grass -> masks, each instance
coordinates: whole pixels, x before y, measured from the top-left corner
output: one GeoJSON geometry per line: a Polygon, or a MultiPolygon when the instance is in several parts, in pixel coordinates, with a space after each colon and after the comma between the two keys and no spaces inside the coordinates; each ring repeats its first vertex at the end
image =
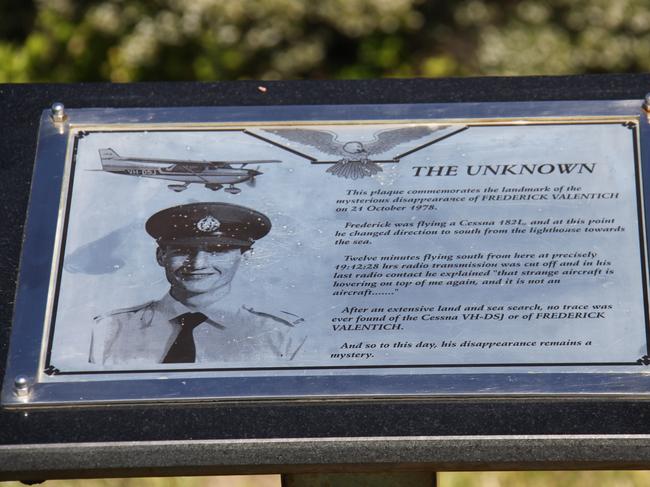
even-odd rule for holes
{"type": "Polygon", "coordinates": [[[440,473],[438,477],[438,487],[601,487],[645,487],[650,485],[650,471],[552,471],[548,472],[504,472],[440,473]]]}

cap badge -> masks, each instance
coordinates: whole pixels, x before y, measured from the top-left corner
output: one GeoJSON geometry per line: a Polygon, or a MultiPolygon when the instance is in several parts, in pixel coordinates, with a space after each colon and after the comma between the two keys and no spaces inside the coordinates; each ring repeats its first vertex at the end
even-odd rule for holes
{"type": "Polygon", "coordinates": [[[221,222],[214,217],[209,215],[199,220],[196,224],[196,228],[200,231],[204,233],[210,233],[214,232],[220,228],[221,222]]]}

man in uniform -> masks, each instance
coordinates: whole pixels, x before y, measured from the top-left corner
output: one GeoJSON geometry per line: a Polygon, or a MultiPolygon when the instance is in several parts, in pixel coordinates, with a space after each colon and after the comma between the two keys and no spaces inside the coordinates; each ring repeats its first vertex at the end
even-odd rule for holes
{"type": "Polygon", "coordinates": [[[264,214],[242,206],[223,203],[193,203],[165,209],[151,216],[144,227],[157,243],[156,258],[170,284],[170,290],[162,299],[129,309],[120,310],[95,318],[89,359],[90,363],[139,366],[155,364],[180,364],[199,363],[215,366],[225,363],[256,364],[276,363],[293,359],[306,339],[294,331],[302,319],[286,311],[270,311],[236,301],[230,294],[232,281],[235,276],[243,254],[250,250],[255,242],[267,235],[271,228],[271,221],[264,214]]]}

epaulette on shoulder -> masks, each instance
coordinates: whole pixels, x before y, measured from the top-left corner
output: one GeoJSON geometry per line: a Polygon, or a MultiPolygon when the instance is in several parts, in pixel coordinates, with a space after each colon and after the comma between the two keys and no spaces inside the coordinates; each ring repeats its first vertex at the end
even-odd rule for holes
{"type": "Polygon", "coordinates": [[[146,310],[154,304],[154,301],[150,301],[143,304],[138,305],[130,307],[117,309],[101,315],[95,316],[93,319],[97,321],[103,319],[122,314],[128,313],[132,313],[146,310]]]}
{"type": "Polygon", "coordinates": [[[251,307],[242,306],[245,310],[257,316],[268,318],[275,321],[283,324],[290,327],[294,327],[299,324],[305,321],[302,317],[288,311],[280,310],[275,313],[265,312],[266,311],[257,310],[251,307]]]}

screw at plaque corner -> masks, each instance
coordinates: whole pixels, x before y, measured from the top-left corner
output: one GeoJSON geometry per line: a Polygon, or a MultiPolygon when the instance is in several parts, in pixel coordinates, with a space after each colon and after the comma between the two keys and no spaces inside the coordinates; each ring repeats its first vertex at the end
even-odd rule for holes
{"type": "Polygon", "coordinates": [[[650,113],[650,93],[647,93],[645,96],[644,101],[642,107],[645,112],[650,113]]]}
{"type": "Polygon", "coordinates": [[[21,397],[29,394],[29,381],[27,377],[21,375],[16,377],[14,381],[14,390],[16,395],[21,397]]]}
{"type": "Polygon", "coordinates": [[[65,112],[65,108],[63,104],[59,102],[55,102],[51,107],[51,116],[54,122],[63,122],[67,118],[67,114],[65,112]]]}

